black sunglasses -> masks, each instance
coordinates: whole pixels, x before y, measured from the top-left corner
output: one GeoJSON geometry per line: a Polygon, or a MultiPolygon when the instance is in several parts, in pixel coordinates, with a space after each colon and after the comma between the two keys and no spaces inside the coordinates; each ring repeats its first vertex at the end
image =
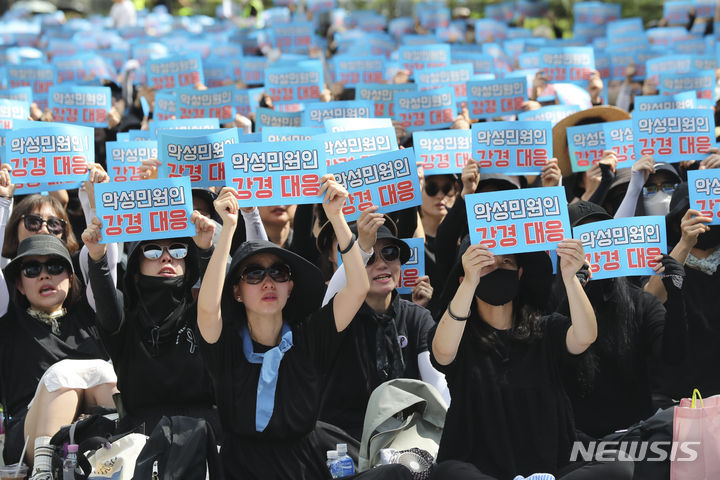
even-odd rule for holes
{"type": "MultiPolygon", "coordinates": [[[[400,247],[396,245],[388,245],[380,249],[379,253],[382,258],[387,263],[399,260],[400,256],[400,247]]],[[[374,263],[377,257],[378,252],[374,252],[368,261],[366,265],[370,265],[374,263]]]]}
{"type": "Polygon", "coordinates": [[[439,192],[442,191],[443,195],[446,196],[450,194],[450,192],[454,190],[454,185],[451,183],[446,183],[441,186],[434,182],[426,182],[424,186],[424,190],[428,196],[433,197],[439,192]]]}
{"type": "Polygon", "coordinates": [[[167,246],[162,246],[155,244],[146,244],[142,246],[142,252],[146,259],[155,260],[160,258],[165,250],[167,250],[170,256],[175,259],[182,259],[186,257],[188,252],[188,245],[183,243],[174,243],[167,246]]]}
{"type": "Polygon", "coordinates": [[[45,224],[49,233],[53,235],[58,235],[65,232],[66,222],[59,218],[52,216],[44,220],[41,216],[34,214],[28,214],[22,216],[25,229],[31,232],[38,232],[42,227],[45,224]]]}
{"type": "Polygon", "coordinates": [[[272,281],[279,283],[288,282],[291,278],[291,272],[290,267],[286,264],[277,263],[268,267],[264,267],[260,265],[253,264],[246,267],[240,275],[238,280],[243,280],[247,283],[253,285],[261,283],[268,274],[272,281]]]}
{"type": "Polygon", "coordinates": [[[27,278],[35,278],[39,276],[44,268],[50,276],[54,276],[59,275],[66,271],[67,267],[64,261],[57,259],[51,259],[44,263],[36,261],[30,261],[22,264],[21,269],[22,274],[27,278]]]}
{"type": "Polygon", "coordinates": [[[662,191],[669,194],[673,194],[679,184],[672,182],[664,182],[660,185],[654,184],[650,184],[644,187],[643,188],[643,194],[647,197],[652,196],[660,191],[662,191]]]}

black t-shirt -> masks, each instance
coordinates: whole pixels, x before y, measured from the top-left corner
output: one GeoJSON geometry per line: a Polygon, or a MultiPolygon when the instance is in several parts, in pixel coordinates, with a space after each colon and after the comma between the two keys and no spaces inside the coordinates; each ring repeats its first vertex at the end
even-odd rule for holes
{"type": "Polygon", "coordinates": [[[58,320],[60,327],[60,335],[53,334],[50,326],[30,316],[23,310],[17,308],[14,303],[10,303],[7,314],[0,319],[0,381],[7,409],[6,415],[14,416],[23,412],[34,395],[40,379],[48,368],[59,361],[67,359],[107,359],[108,357],[102,345],[94,319],[94,314],[84,298],[77,302],[66,316],[58,320]]]}
{"type": "MultiPolygon", "coordinates": [[[[323,400],[320,419],[344,430],[359,441],[361,437],[365,414],[370,395],[375,388],[392,377],[390,373],[377,366],[377,341],[379,316],[364,302],[348,329],[348,334],[343,340],[337,359],[332,368],[323,400]]],[[[404,372],[399,376],[406,378],[421,379],[418,367],[418,354],[428,351],[428,333],[435,324],[428,310],[405,300],[401,299],[394,292],[390,307],[386,313],[395,324],[405,366],[404,372]]]]}
{"type": "Polygon", "coordinates": [[[255,479],[259,480],[289,478],[300,480],[330,478],[325,463],[324,452],[320,452],[313,433],[316,423],[325,376],[337,353],[343,334],[336,331],[332,301],[304,321],[292,327],[293,345],[284,355],[279,366],[273,413],[264,431],[256,432],[256,403],[258,383],[262,365],[248,362],[244,354],[241,332],[241,322],[237,319],[224,318],[221,336],[215,344],[207,344],[198,333],[201,351],[213,381],[218,408],[225,437],[221,453],[221,459],[228,479],[255,479]]]}
{"type": "MultiPolygon", "coordinates": [[[[452,400],[448,411],[438,454],[438,462],[452,459],[473,463],[484,473],[502,479],[511,479],[518,475],[529,475],[535,472],[557,473],[560,468],[568,463],[573,442],[576,438],[572,410],[561,379],[560,364],[572,357],[567,351],[566,336],[570,323],[569,318],[556,314],[541,319],[541,335],[531,340],[516,340],[509,331],[494,330],[498,340],[496,349],[489,351],[478,338],[472,322],[482,322],[474,315],[466,327],[454,361],[448,365],[439,365],[431,353],[432,364],[446,376],[452,400]]],[[[430,335],[431,343],[435,333],[434,328],[430,335]]]]}

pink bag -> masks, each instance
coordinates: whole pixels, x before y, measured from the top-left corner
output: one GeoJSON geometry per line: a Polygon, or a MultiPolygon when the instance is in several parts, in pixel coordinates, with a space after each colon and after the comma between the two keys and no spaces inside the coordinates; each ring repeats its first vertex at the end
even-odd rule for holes
{"type": "Polygon", "coordinates": [[[720,395],[716,395],[703,400],[698,390],[694,389],[692,399],[683,398],[674,411],[673,432],[673,445],[671,457],[671,480],[715,480],[720,479],[720,395]]]}

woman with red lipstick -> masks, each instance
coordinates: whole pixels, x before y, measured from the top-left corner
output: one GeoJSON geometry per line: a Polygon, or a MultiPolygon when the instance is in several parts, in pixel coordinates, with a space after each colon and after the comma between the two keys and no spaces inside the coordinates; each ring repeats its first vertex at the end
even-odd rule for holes
{"type": "Polygon", "coordinates": [[[200,278],[211,254],[214,225],[211,220],[194,211],[191,217],[198,233],[192,238],[145,240],[130,247],[123,293],[115,289],[107,264],[105,244],[99,244],[101,223],[96,217],[81,236],[90,253],[90,283],[96,298],[96,319],[100,334],[114,364],[121,396],[121,416],[119,430],[126,431],[144,423],[146,432],[150,432],[162,416],[180,415],[204,418],[210,422],[219,434],[219,426],[208,376],[199,353],[194,333],[196,306],[192,296],[192,287],[200,278]]]}
{"type": "MultiPolygon", "coordinates": [[[[333,362],[345,331],[364,299],[368,289],[368,281],[362,265],[359,249],[342,213],[342,209],[348,194],[329,174],[322,179],[323,206],[337,236],[347,273],[347,284],[328,305],[320,309],[324,281],[319,270],[300,256],[266,241],[247,241],[234,254],[227,276],[225,268],[239,211],[234,189],[224,188],[215,202],[215,208],[223,220],[223,227],[201,288],[198,300],[198,327],[201,337],[200,348],[212,378],[224,435],[221,458],[227,479],[281,479],[310,480],[331,478],[314,432],[326,375],[333,362]]],[[[401,465],[369,472],[371,478],[410,478],[410,472],[401,465]]]]}

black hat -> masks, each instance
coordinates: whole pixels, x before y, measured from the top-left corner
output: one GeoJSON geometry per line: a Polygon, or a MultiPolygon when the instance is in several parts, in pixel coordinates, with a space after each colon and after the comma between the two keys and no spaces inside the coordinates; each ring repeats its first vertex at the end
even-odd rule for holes
{"type": "Polygon", "coordinates": [[[4,273],[9,283],[14,282],[18,275],[23,263],[23,259],[30,256],[53,256],[58,257],[64,260],[70,272],[74,272],[71,257],[64,243],[57,237],[53,235],[41,234],[36,234],[25,239],[18,245],[17,254],[9,264],[4,268],[4,273]]]}
{"type": "MultiPolygon", "coordinates": [[[[332,225],[330,221],[326,221],[321,228],[316,239],[316,247],[319,252],[324,252],[331,248],[333,238],[335,237],[332,225]]],[[[390,216],[384,213],[385,221],[385,226],[389,228],[393,235],[398,236],[398,231],[397,226],[390,216]]],[[[357,235],[357,230],[356,228],[352,231],[357,235]]],[[[352,229],[355,224],[351,224],[351,231],[352,229]]]]}
{"type": "Polygon", "coordinates": [[[568,205],[568,212],[570,223],[572,227],[578,226],[584,219],[592,218],[596,221],[605,220],[609,220],[613,218],[604,208],[594,203],[583,201],[579,201],[568,205]]]}
{"type": "Polygon", "coordinates": [[[266,253],[275,255],[285,262],[290,268],[294,284],[292,291],[285,308],[296,320],[300,320],[320,308],[324,292],[324,283],[322,274],[317,267],[300,256],[288,250],[267,241],[253,240],[255,241],[247,241],[240,245],[234,254],[224,284],[222,296],[222,308],[226,315],[233,311],[237,304],[233,294],[233,287],[240,273],[238,270],[245,260],[257,254],[266,253]]]}
{"type": "Polygon", "coordinates": [[[481,174],[476,191],[478,191],[483,186],[490,184],[496,186],[497,191],[520,189],[521,185],[519,180],[510,176],[498,173],[487,173],[481,174]]]}
{"type": "MultiPolygon", "coordinates": [[[[389,239],[392,244],[397,245],[400,249],[400,260],[401,264],[405,264],[410,259],[412,252],[407,243],[398,238],[387,226],[387,223],[381,226],[380,226],[377,232],[376,240],[389,239]]],[[[353,224],[350,228],[353,233],[357,235],[357,224],[353,224]]]]}
{"type": "Polygon", "coordinates": [[[667,172],[673,176],[676,182],[681,183],[682,179],[676,169],[671,164],[663,162],[659,162],[654,164],[655,173],[662,171],[667,172]]]}
{"type": "Polygon", "coordinates": [[[222,220],[213,207],[214,200],[217,198],[217,194],[207,189],[203,188],[198,188],[196,187],[191,190],[193,197],[197,197],[203,199],[209,204],[211,208],[210,215],[212,219],[219,224],[222,224],[222,220]]]}

